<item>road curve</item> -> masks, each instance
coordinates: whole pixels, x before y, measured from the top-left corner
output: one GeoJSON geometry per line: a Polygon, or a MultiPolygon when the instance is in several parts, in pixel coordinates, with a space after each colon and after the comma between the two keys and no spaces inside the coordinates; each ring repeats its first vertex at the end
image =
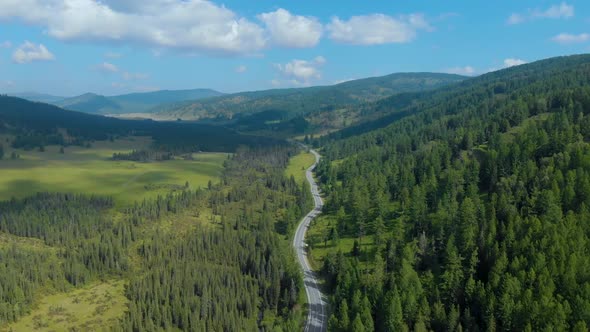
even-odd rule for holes
{"type": "Polygon", "coordinates": [[[312,172],[320,160],[320,155],[314,150],[309,151],[314,155],[316,160],[314,164],[306,170],[306,178],[310,185],[314,201],[314,209],[307,214],[301,221],[297,228],[294,238],[293,243],[299,263],[302,268],[304,276],[304,284],[309,306],[309,310],[305,330],[307,332],[322,332],[327,330],[327,324],[328,320],[327,315],[327,304],[322,294],[314,272],[309,265],[307,258],[307,253],[305,241],[305,235],[311,221],[320,214],[323,206],[323,202],[320,196],[319,188],[313,177],[312,172]]]}

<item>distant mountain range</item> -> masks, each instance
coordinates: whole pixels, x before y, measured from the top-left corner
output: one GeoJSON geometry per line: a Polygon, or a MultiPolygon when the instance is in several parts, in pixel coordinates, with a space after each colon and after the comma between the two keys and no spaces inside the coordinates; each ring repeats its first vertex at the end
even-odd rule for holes
{"type": "Polygon", "coordinates": [[[277,130],[277,124],[289,127],[298,127],[297,132],[307,128],[309,121],[335,123],[333,118],[339,112],[345,120],[344,127],[358,121],[351,118],[348,110],[392,96],[431,90],[463,81],[466,77],[454,74],[432,73],[396,73],[391,75],[354,80],[328,86],[318,86],[302,88],[276,89],[226,94],[211,89],[169,90],[113,96],[106,96],[90,93],[68,98],[32,93],[14,95],[29,100],[50,103],[68,110],[127,118],[149,118],[159,120],[198,120],[221,124],[233,124],[238,130],[255,131],[277,130]],[[331,114],[328,120],[323,114],[331,114]]]}
{"type": "Polygon", "coordinates": [[[147,113],[155,107],[164,104],[172,103],[190,100],[197,100],[202,98],[213,97],[224,95],[223,93],[209,89],[192,89],[190,90],[164,90],[152,92],[139,93],[135,93],[113,96],[105,96],[92,93],[87,93],[79,96],[71,97],[60,97],[37,93],[23,93],[11,94],[14,96],[32,101],[50,103],[68,110],[78,111],[93,114],[147,113]]]}
{"type": "Polygon", "coordinates": [[[235,93],[212,98],[161,105],[152,110],[154,119],[175,119],[198,120],[207,119],[228,120],[260,113],[265,114],[266,121],[280,121],[319,111],[336,110],[344,106],[374,101],[400,93],[425,91],[462,81],[467,77],[452,74],[434,73],[397,73],[390,75],[349,81],[331,86],[319,86],[303,88],[280,89],[235,93]]]}
{"type": "Polygon", "coordinates": [[[48,103],[52,103],[65,99],[66,97],[59,96],[55,96],[47,94],[32,92],[21,92],[23,93],[19,93],[9,94],[12,96],[28,100],[30,101],[48,103]]]}

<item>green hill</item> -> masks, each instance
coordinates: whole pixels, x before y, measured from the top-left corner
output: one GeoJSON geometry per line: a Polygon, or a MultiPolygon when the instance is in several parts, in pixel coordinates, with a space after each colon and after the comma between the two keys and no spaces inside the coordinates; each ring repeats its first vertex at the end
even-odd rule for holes
{"type": "Polygon", "coordinates": [[[57,96],[46,94],[34,92],[24,92],[20,93],[13,93],[8,95],[32,101],[39,102],[48,103],[52,103],[65,99],[65,97],[57,96]]]}
{"type": "Polygon", "coordinates": [[[94,114],[115,114],[144,113],[159,105],[164,104],[178,102],[188,100],[192,100],[223,95],[223,93],[209,89],[194,89],[190,90],[165,90],[150,92],[129,94],[113,96],[105,96],[89,93],[78,96],[50,102],[56,105],[71,110],[94,114]]]}
{"type": "Polygon", "coordinates": [[[326,195],[325,216],[313,227],[310,242],[313,257],[321,257],[320,265],[331,297],[332,313],[329,329],[339,329],[342,321],[360,315],[368,318],[362,322],[386,330],[464,330],[468,331],[501,330],[586,330],[590,319],[590,272],[590,228],[588,224],[590,197],[590,54],[554,58],[491,73],[445,88],[417,95],[403,106],[394,97],[378,102],[375,107],[395,109],[406,114],[396,119],[381,119],[383,128],[351,128],[344,139],[334,135],[313,142],[322,147],[323,158],[317,172],[326,195]]]}
{"type": "Polygon", "coordinates": [[[277,142],[259,137],[241,135],[229,129],[201,124],[176,122],[157,122],[149,120],[124,120],[73,111],[68,111],[52,105],[28,101],[20,98],[5,96],[0,96],[0,134],[9,135],[15,138],[10,142],[14,147],[28,149],[39,148],[46,145],[83,145],[98,140],[106,140],[114,137],[131,135],[136,136],[149,136],[154,139],[156,147],[182,151],[233,151],[240,145],[265,145],[277,142]]]}
{"type": "Polygon", "coordinates": [[[305,88],[279,89],[238,93],[207,99],[170,104],[159,107],[154,110],[155,116],[164,119],[185,119],[189,120],[210,119],[221,121],[227,121],[247,117],[254,114],[263,114],[257,118],[255,122],[273,122],[289,120],[293,118],[315,112],[336,110],[347,105],[353,105],[373,101],[399,93],[428,90],[462,81],[466,78],[458,75],[434,73],[398,73],[387,76],[350,81],[330,86],[320,86],[305,88]]]}

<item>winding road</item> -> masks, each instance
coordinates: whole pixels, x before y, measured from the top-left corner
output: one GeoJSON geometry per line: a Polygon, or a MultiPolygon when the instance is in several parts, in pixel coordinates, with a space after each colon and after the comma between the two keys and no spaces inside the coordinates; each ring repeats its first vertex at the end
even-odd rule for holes
{"type": "Polygon", "coordinates": [[[323,206],[323,202],[320,196],[319,188],[313,177],[312,172],[320,160],[320,155],[314,150],[309,151],[314,155],[316,160],[314,164],[306,170],[306,178],[310,185],[315,207],[302,220],[298,226],[294,237],[293,244],[296,251],[297,257],[304,274],[304,283],[309,306],[309,310],[305,330],[307,332],[322,332],[327,330],[328,313],[327,308],[327,304],[318,284],[315,273],[311,268],[307,259],[307,253],[305,241],[305,235],[311,221],[320,214],[323,206]]]}

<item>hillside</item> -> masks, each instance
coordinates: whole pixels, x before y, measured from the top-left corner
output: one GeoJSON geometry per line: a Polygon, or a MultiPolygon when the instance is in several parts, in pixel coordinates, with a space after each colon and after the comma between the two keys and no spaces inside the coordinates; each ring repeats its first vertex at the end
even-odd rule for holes
{"type": "Polygon", "coordinates": [[[27,101],[16,97],[0,96],[0,134],[7,134],[15,138],[11,143],[14,147],[30,149],[50,144],[67,145],[82,145],[97,140],[105,140],[113,137],[130,135],[143,136],[150,136],[154,139],[156,146],[171,149],[198,151],[234,151],[238,145],[260,145],[273,144],[272,140],[258,137],[241,135],[227,129],[199,124],[174,122],[164,122],[124,120],[72,111],[68,111],[52,105],[27,101]]]}
{"type": "Polygon", "coordinates": [[[114,101],[104,96],[91,93],[87,93],[82,95],[65,99],[58,101],[52,103],[55,105],[65,109],[94,114],[99,114],[107,112],[117,112],[121,110],[121,106],[114,101]]]}
{"type": "MultiPolygon", "coordinates": [[[[347,134],[347,138],[327,137],[314,143],[322,146],[323,159],[317,170],[327,199],[324,212],[328,214],[314,225],[309,241],[313,257],[318,258],[328,289],[332,291],[330,329],[348,330],[349,317],[368,317],[361,322],[378,330],[534,330],[587,330],[590,294],[584,290],[590,288],[590,229],[588,225],[590,196],[590,54],[548,59],[487,74],[447,88],[427,93],[399,109],[408,115],[390,122],[380,129],[363,128],[347,134]]],[[[382,101],[381,108],[397,101],[393,97],[382,101]]]]}
{"type": "Polygon", "coordinates": [[[71,110],[94,114],[113,114],[136,113],[144,113],[159,105],[189,100],[193,100],[210,97],[220,96],[224,93],[209,89],[193,89],[189,90],[165,90],[141,93],[135,93],[113,96],[105,96],[89,93],[74,97],[50,101],[56,105],[71,110]]]}
{"type": "Polygon", "coordinates": [[[386,76],[350,81],[330,86],[320,86],[305,88],[279,89],[250,92],[235,93],[219,97],[167,105],[157,108],[154,112],[156,117],[164,119],[175,119],[179,118],[188,120],[205,119],[213,119],[221,121],[226,121],[238,118],[247,118],[243,121],[250,121],[247,117],[254,114],[264,114],[257,119],[263,122],[276,122],[287,121],[299,116],[315,112],[336,110],[345,106],[374,101],[385,97],[400,93],[432,89],[461,81],[466,78],[458,75],[433,73],[399,73],[386,76]]]}
{"type": "Polygon", "coordinates": [[[33,92],[24,92],[20,93],[13,93],[8,95],[32,101],[47,103],[52,103],[65,99],[65,97],[46,94],[33,92]]]}

